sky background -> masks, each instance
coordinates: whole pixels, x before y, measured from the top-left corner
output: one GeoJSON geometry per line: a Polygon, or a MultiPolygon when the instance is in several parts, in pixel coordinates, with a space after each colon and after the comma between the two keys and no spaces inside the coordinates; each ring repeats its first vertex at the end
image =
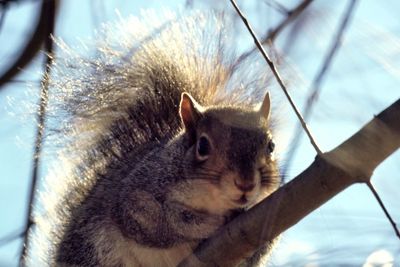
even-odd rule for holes
{"type": "MultiPolygon", "coordinates": [[[[378,113],[400,97],[399,79],[400,69],[400,1],[385,1],[363,0],[358,2],[352,19],[342,44],[325,78],[320,96],[308,124],[322,150],[326,152],[344,141],[378,113]]],[[[335,266],[340,265],[361,266],[372,259],[400,266],[400,243],[369,190],[363,185],[354,185],[337,196],[286,232],[283,236],[271,260],[270,266],[335,266]]],[[[0,91],[0,228],[0,239],[13,233],[19,232],[24,228],[32,166],[35,108],[27,103],[38,103],[38,86],[41,76],[43,56],[39,56],[28,68],[0,91]]],[[[348,1],[344,0],[334,1],[320,0],[314,2],[303,15],[307,16],[299,29],[292,31],[290,26],[280,34],[275,44],[276,49],[284,56],[280,69],[294,99],[302,111],[312,78],[320,67],[348,1]],[[288,38],[295,35],[296,39],[288,46],[288,38]]],[[[61,3],[55,34],[69,44],[75,45],[94,36],[94,32],[102,23],[117,19],[117,8],[122,16],[139,15],[142,9],[152,8],[156,10],[167,7],[173,10],[184,9],[185,1],[68,0],[61,3]]],[[[31,0],[14,3],[10,5],[0,29],[0,73],[12,61],[32,29],[34,19],[40,7],[40,1],[31,0]]],[[[375,170],[372,181],[395,221],[400,222],[400,152],[398,151],[375,170]]],[[[282,163],[286,160],[285,149],[290,141],[297,123],[276,83],[269,85],[275,107],[273,111],[282,121],[277,133],[282,163]]],[[[283,19],[283,14],[265,3],[274,1],[239,1],[241,6],[260,36],[283,19]]],[[[306,168],[313,160],[315,152],[303,135],[300,146],[288,173],[290,179],[306,168]]],[[[16,266],[21,248],[22,238],[0,246],[0,266],[16,266]]],[[[227,12],[233,12],[229,1],[194,1],[193,8],[209,9],[214,7],[227,12]]],[[[241,25],[236,25],[238,33],[237,44],[239,52],[252,47],[252,42],[241,25]]],[[[44,164],[41,168],[41,177],[45,176],[51,158],[47,156],[45,147],[44,164]]],[[[297,1],[278,1],[289,9],[296,5],[297,1]]]]}

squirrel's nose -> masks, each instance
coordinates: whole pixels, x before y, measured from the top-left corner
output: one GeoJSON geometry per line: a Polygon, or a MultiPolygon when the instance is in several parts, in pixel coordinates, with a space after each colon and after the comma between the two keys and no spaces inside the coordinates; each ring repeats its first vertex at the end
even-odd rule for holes
{"type": "Polygon", "coordinates": [[[242,191],[244,192],[248,192],[254,189],[255,185],[255,183],[251,182],[239,181],[235,180],[234,182],[236,187],[242,191]]]}

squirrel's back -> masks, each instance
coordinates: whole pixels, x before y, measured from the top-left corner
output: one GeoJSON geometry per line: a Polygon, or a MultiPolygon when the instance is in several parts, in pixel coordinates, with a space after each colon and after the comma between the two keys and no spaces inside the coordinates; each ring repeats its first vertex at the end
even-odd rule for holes
{"type": "MultiPolygon", "coordinates": [[[[32,235],[31,261],[34,266],[38,257],[50,265],[54,264],[57,247],[64,238],[65,231],[82,210],[77,208],[89,198],[94,197],[93,191],[100,191],[98,183],[99,177],[105,177],[111,172],[124,172],[122,165],[127,166],[126,159],[135,163],[160,143],[167,143],[177,135],[182,128],[179,111],[179,105],[182,93],[187,92],[202,105],[208,107],[222,104],[226,106],[245,107],[254,106],[265,92],[265,69],[252,65],[247,61],[237,65],[232,47],[228,19],[218,14],[206,14],[198,12],[187,16],[172,14],[164,15],[164,20],[155,20],[155,13],[139,20],[135,18],[123,19],[113,25],[109,24],[100,32],[93,56],[89,56],[82,48],[70,48],[61,41],[58,41],[59,52],[55,57],[50,79],[50,93],[49,106],[50,126],[55,129],[55,140],[64,145],[60,157],[63,161],[53,172],[48,179],[46,192],[42,194],[42,209],[36,209],[37,230],[32,235]]],[[[100,184],[105,188],[114,182],[100,184]]]]}

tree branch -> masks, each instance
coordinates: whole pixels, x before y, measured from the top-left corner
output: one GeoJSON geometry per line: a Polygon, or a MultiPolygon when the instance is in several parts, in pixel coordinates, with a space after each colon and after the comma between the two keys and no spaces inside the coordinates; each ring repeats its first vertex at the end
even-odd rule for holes
{"type": "MultiPolygon", "coordinates": [[[[287,14],[286,18],[281,21],[272,31],[271,29],[263,39],[262,37],[261,44],[265,45],[270,42],[273,42],[282,30],[293,21],[301,14],[302,14],[305,9],[311,4],[313,0],[302,0],[296,7],[291,10],[288,11],[287,14]]],[[[236,66],[241,62],[243,61],[258,49],[257,46],[255,46],[248,51],[244,53],[235,61],[234,66],[236,66]]]]}
{"type": "Polygon", "coordinates": [[[265,38],[263,38],[262,42],[263,44],[269,41],[274,41],[277,35],[289,24],[294,20],[310,5],[313,0],[304,0],[298,4],[295,8],[289,11],[287,16],[279,25],[269,32],[265,38]]]}
{"type": "Polygon", "coordinates": [[[54,0],[44,0],[42,5],[41,10],[38,21],[33,34],[26,44],[21,53],[15,61],[5,72],[0,75],[0,91],[3,85],[8,82],[20,72],[20,70],[29,64],[37,54],[45,41],[47,37],[47,24],[50,19],[51,21],[51,15],[48,10],[53,4],[54,0]]]}
{"type": "Polygon", "coordinates": [[[1,238],[0,239],[0,247],[4,245],[6,245],[15,240],[24,236],[25,232],[20,230],[18,231],[14,231],[14,232],[7,235],[1,238]]]}
{"type": "Polygon", "coordinates": [[[302,116],[291,97],[274,63],[270,58],[262,46],[260,42],[252,28],[247,19],[243,14],[234,0],[229,0],[235,9],[245,25],[253,39],[254,43],[260,52],[270,68],[287,99],[296,115],[300,122],[310,141],[310,142],[318,154],[322,154],[322,152],[315,141],[302,116]]]}
{"type": "Polygon", "coordinates": [[[375,198],[378,202],[386,217],[389,221],[392,226],[397,237],[400,239],[400,231],[397,227],[395,222],[392,217],[391,217],[379,195],[376,191],[374,187],[371,182],[368,182],[367,185],[373,194],[375,198]]]}
{"type": "MultiPolygon", "coordinates": [[[[327,72],[332,62],[340,47],[345,31],[348,26],[355,8],[356,0],[353,0],[349,2],[340,24],[333,39],[330,47],[323,61],[323,63],[311,85],[304,110],[302,112],[304,120],[307,122],[312,113],[314,105],[320,93],[325,75],[327,72]]],[[[299,125],[296,130],[290,143],[291,144],[288,150],[286,162],[282,172],[285,174],[290,167],[299,146],[299,142],[302,136],[302,125],[299,125]]],[[[285,177],[282,178],[282,184],[285,180],[285,177]]]]}
{"type": "Polygon", "coordinates": [[[247,212],[239,216],[198,247],[193,254],[180,263],[179,266],[234,266],[242,260],[252,254],[255,250],[266,242],[272,240],[337,194],[352,184],[360,182],[369,183],[372,172],[379,164],[400,147],[400,99],[382,112],[346,141],[332,151],[317,156],[314,162],[302,173],[247,212]]]}
{"type": "Polygon", "coordinates": [[[41,87],[40,103],[39,108],[37,129],[34,152],[33,159],[33,165],[32,178],[29,195],[29,202],[26,220],[27,219],[22,251],[20,257],[20,266],[25,266],[24,262],[27,252],[29,232],[30,229],[34,223],[32,216],[33,205],[37,181],[38,179],[40,158],[41,154],[43,137],[45,126],[45,117],[48,98],[49,75],[51,70],[51,66],[53,59],[53,41],[52,36],[54,32],[58,4],[58,0],[43,0],[43,6],[47,6],[43,10],[47,19],[44,23],[44,28],[43,30],[45,35],[44,44],[47,55],[44,66],[45,70],[42,78],[41,87]]]}

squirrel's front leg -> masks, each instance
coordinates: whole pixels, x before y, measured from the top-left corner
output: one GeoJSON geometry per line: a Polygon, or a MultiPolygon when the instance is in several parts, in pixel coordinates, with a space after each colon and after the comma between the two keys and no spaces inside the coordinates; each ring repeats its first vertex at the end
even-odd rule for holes
{"type": "Polygon", "coordinates": [[[190,207],[179,202],[175,201],[166,201],[164,205],[165,211],[167,216],[166,218],[170,226],[177,235],[182,236],[183,239],[190,241],[200,240],[209,237],[217,229],[224,223],[225,219],[223,216],[211,214],[205,211],[197,210],[190,207]]]}
{"type": "Polygon", "coordinates": [[[159,234],[163,224],[163,214],[162,205],[155,199],[153,195],[143,190],[132,190],[129,188],[123,188],[120,194],[120,201],[114,206],[113,216],[124,236],[133,239],[139,244],[155,246],[160,246],[161,238],[159,234]]]}
{"type": "Polygon", "coordinates": [[[164,248],[185,242],[198,241],[208,237],[219,227],[224,223],[224,217],[193,209],[179,202],[172,200],[159,201],[151,194],[145,191],[139,190],[133,190],[129,192],[121,192],[121,195],[125,195],[117,206],[114,215],[122,233],[127,237],[134,239],[137,243],[154,247],[164,248]]]}

